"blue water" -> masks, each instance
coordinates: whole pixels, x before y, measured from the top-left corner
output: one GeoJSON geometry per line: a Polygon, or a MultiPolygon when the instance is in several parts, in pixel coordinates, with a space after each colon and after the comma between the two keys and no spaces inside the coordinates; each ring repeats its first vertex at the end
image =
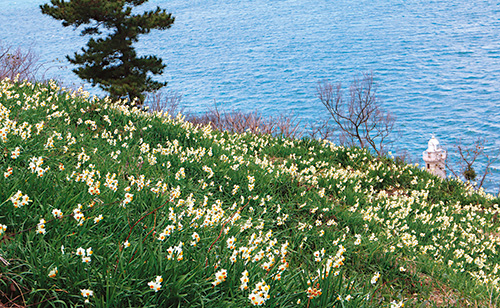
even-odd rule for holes
{"type": "MultiPolygon", "coordinates": [[[[373,72],[383,107],[395,114],[401,135],[394,152],[407,150],[415,161],[421,162],[421,155],[433,133],[449,151],[451,160],[456,160],[453,147],[459,139],[468,144],[478,137],[485,138],[488,152],[493,156],[500,148],[500,2],[484,0],[336,0],[276,0],[272,1],[256,0],[176,0],[168,1],[152,0],[145,7],[162,6],[177,18],[171,29],[143,36],[137,46],[140,54],[157,54],[168,64],[165,74],[157,79],[168,81],[170,89],[183,94],[183,106],[194,112],[200,112],[212,107],[215,101],[226,109],[255,110],[271,115],[293,112],[305,124],[327,115],[316,95],[317,82],[326,79],[348,86],[353,77],[364,72],[373,72]]],[[[41,14],[38,6],[49,1],[37,0],[0,0],[0,41],[8,45],[32,46],[45,64],[44,76],[63,79],[67,85],[82,83],[72,72],[64,56],[79,50],[88,41],[70,28],[63,28],[59,22],[41,14]]],[[[491,192],[497,192],[500,185],[500,163],[496,163],[486,187],[491,192]]],[[[86,85],[86,89],[99,93],[86,85]]]]}

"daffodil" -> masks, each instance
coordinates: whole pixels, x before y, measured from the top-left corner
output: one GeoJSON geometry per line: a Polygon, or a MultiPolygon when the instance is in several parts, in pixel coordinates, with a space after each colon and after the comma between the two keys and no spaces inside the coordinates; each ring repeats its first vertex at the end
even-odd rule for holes
{"type": "Polygon", "coordinates": [[[48,276],[52,278],[55,278],[57,273],[58,273],[58,268],[57,267],[53,268],[49,273],[48,276]]]}
{"type": "Polygon", "coordinates": [[[153,281],[148,282],[148,286],[156,292],[158,292],[161,288],[161,284],[163,280],[162,276],[156,276],[155,280],[153,281]]]}

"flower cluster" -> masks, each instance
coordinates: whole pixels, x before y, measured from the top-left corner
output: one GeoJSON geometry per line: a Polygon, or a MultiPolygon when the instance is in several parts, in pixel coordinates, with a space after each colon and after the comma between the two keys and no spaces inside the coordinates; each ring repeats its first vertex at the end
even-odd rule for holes
{"type": "Polygon", "coordinates": [[[268,284],[263,280],[262,281],[256,284],[255,287],[249,295],[248,297],[253,305],[258,306],[264,305],[266,301],[270,298],[269,292],[270,288],[268,284]]]}
{"type": "Polygon", "coordinates": [[[46,223],[45,219],[42,218],[37,225],[36,233],[37,232],[39,234],[44,234],[46,233],[45,224],[46,223]]]}
{"type": "Polygon", "coordinates": [[[50,170],[50,167],[42,168],[43,162],[44,162],[43,157],[33,157],[30,159],[29,168],[32,173],[36,173],[38,177],[42,177],[46,172],[50,170]]]}
{"type": "Polygon", "coordinates": [[[20,191],[19,191],[14,195],[10,198],[10,199],[15,208],[18,208],[28,204],[28,203],[32,201],[28,196],[29,195],[22,195],[24,194],[20,191]]]}
{"type": "Polygon", "coordinates": [[[4,234],[2,233],[5,233],[7,229],[7,226],[6,225],[0,224],[0,236],[4,234]]]}
{"type": "Polygon", "coordinates": [[[85,263],[90,263],[91,261],[91,256],[93,253],[92,248],[90,247],[86,249],[79,247],[76,252],[76,256],[77,255],[82,257],[82,262],[85,263]]]}
{"type": "Polygon", "coordinates": [[[169,225],[159,234],[158,239],[158,240],[163,241],[172,234],[176,227],[173,225],[169,225]]]}
{"type": "Polygon", "coordinates": [[[167,250],[167,257],[166,255],[167,260],[172,260],[174,257],[174,253],[176,256],[176,260],[178,261],[182,261],[183,259],[183,250],[182,248],[184,244],[185,243],[181,242],[176,246],[170,247],[167,250]]]}
{"type": "Polygon", "coordinates": [[[240,280],[241,283],[240,288],[241,290],[245,290],[248,289],[248,284],[249,280],[248,275],[249,277],[249,273],[246,269],[244,272],[243,270],[240,280]]]}
{"type": "Polygon", "coordinates": [[[222,269],[215,273],[215,281],[212,282],[212,285],[215,286],[216,286],[225,281],[227,277],[227,270],[223,269],[222,269]]]}
{"type": "Polygon", "coordinates": [[[200,240],[201,239],[198,233],[196,232],[195,231],[192,235],[191,247],[192,246],[196,246],[197,244],[200,240]]]}
{"type": "Polygon", "coordinates": [[[53,209],[52,212],[52,216],[53,214],[54,218],[61,218],[63,215],[62,211],[59,209],[53,209]]]}
{"type": "Polygon", "coordinates": [[[161,288],[161,284],[163,281],[163,280],[162,276],[156,276],[155,280],[153,281],[148,282],[148,286],[153,290],[156,292],[158,292],[161,288]]]}
{"type": "Polygon", "coordinates": [[[11,152],[11,158],[13,159],[17,159],[19,157],[20,153],[20,147],[16,147],[14,150],[14,151],[11,152]]]}
{"type": "Polygon", "coordinates": [[[13,169],[12,167],[8,167],[6,171],[4,173],[4,177],[7,178],[13,174],[13,169]]]}
{"type": "Polygon", "coordinates": [[[133,200],[133,194],[129,193],[125,193],[125,199],[122,201],[121,206],[125,208],[127,205],[128,204],[133,200]]]}
{"type": "Polygon", "coordinates": [[[82,206],[81,204],[78,204],[77,209],[76,207],[73,211],[73,218],[77,221],[79,226],[83,225],[84,221],[85,221],[85,217],[83,213],[81,212],[82,206]]]}
{"type": "Polygon", "coordinates": [[[315,287],[309,287],[306,292],[309,299],[313,299],[321,295],[323,290],[319,289],[319,284],[315,287]]]}
{"type": "Polygon", "coordinates": [[[404,305],[403,301],[399,301],[399,302],[394,300],[394,301],[391,302],[390,304],[391,304],[390,308],[400,308],[404,307],[404,305]]]}
{"type": "Polygon", "coordinates": [[[89,303],[90,299],[94,294],[92,290],[86,289],[81,289],[80,292],[81,292],[81,296],[85,298],[85,303],[89,303]]]}

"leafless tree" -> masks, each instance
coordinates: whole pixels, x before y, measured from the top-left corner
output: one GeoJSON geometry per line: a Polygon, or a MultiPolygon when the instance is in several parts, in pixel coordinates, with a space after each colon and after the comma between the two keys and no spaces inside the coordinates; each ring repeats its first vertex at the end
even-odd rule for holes
{"type": "Polygon", "coordinates": [[[478,189],[482,187],[488,174],[491,174],[490,166],[498,160],[498,156],[491,157],[488,153],[485,152],[485,139],[479,138],[474,141],[472,145],[464,145],[461,139],[455,146],[459,156],[459,170],[455,170],[448,162],[446,166],[456,178],[462,178],[469,182],[474,182],[477,178],[476,187],[478,189]],[[478,177],[474,164],[480,159],[485,159],[486,161],[482,174],[478,177]]]}
{"type": "Polygon", "coordinates": [[[376,90],[373,83],[373,75],[365,73],[362,79],[356,78],[351,84],[349,90],[349,96],[346,100],[344,97],[341,82],[335,85],[327,81],[319,82],[317,88],[317,96],[328,110],[340,131],[339,141],[350,146],[357,145],[363,148],[371,148],[379,155],[386,152],[385,146],[393,141],[388,138],[394,128],[395,118],[391,113],[383,110],[376,95],[376,90]]]}
{"type": "Polygon", "coordinates": [[[15,79],[18,75],[20,80],[24,80],[26,79],[31,80],[35,79],[35,75],[41,66],[38,58],[31,48],[25,50],[20,48],[21,47],[15,48],[0,44],[0,80],[6,78],[15,79]]]}

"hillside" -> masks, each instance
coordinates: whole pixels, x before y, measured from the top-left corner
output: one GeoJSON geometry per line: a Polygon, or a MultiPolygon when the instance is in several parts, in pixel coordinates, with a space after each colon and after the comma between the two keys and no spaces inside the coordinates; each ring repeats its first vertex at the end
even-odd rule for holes
{"type": "Polygon", "coordinates": [[[60,89],[56,83],[36,84],[6,80],[0,83],[0,215],[0,303],[0,307],[249,307],[256,305],[271,307],[400,307],[494,307],[498,305],[500,233],[498,198],[479,192],[456,180],[441,180],[414,166],[396,162],[387,157],[375,157],[365,150],[337,146],[328,141],[278,138],[267,135],[241,134],[213,131],[210,126],[198,127],[178,116],[149,113],[93,97],[84,92],[60,89]]]}

